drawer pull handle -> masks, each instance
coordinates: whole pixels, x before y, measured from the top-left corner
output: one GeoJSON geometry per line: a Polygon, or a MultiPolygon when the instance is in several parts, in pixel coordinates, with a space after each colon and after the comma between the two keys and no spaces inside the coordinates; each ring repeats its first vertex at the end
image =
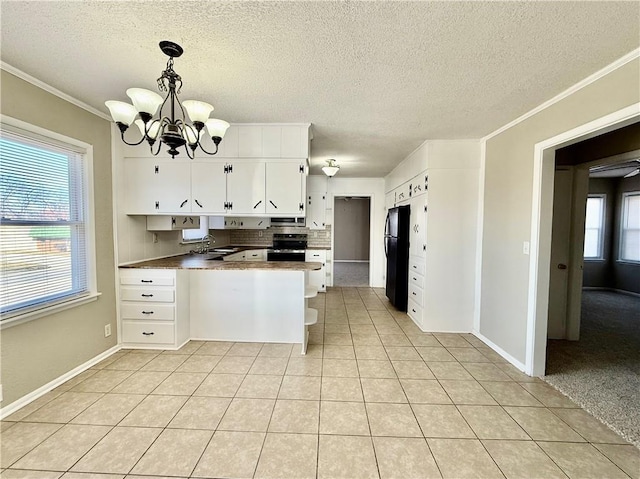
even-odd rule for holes
{"type": "MultiPolygon", "coordinates": [[[[412,312],[416,313],[416,310],[412,308],[412,312]]],[[[151,334],[153,334],[152,332],[151,334]]]]}
{"type": "Polygon", "coordinates": [[[141,294],[142,297],[148,298],[153,297],[153,294],[141,294]]]}
{"type": "Polygon", "coordinates": [[[414,292],[411,293],[415,296],[416,296],[416,293],[414,292]]]}
{"type": "Polygon", "coordinates": [[[142,314],[149,315],[154,314],[154,311],[142,311],[142,314]]]}
{"type": "Polygon", "coordinates": [[[417,281],[417,278],[413,277],[413,280],[416,281],[417,281]]]}
{"type": "Polygon", "coordinates": [[[154,335],[154,332],[142,332],[143,335],[148,336],[154,335]]]}
{"type": "Polygon", "coordinates": [[[141,282],[142,283],[153,283],[153,280],[146,280],[142,279],[141,282]]]}
{"type": "Polygon", "coordinates": [[[414,267],[412,268],[417,269],[417,266],[415,265],[412,266],[414,267]]]}

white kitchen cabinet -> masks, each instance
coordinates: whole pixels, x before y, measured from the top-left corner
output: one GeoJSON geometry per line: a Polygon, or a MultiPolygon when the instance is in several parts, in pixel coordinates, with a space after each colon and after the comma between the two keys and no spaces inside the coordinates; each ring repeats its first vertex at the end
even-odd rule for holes
{"type": "Polygon", "coordinates": [[[426,255],[426,248],[427,208],[427,201],[425,195],[421,195],[412,199],[410,203],[410,245],[409,254],[412,256],[424,258],[426,255]]]}
{"type": "Polygon", "coordinates": [[[193,161],[191,164],[191,211],[195,213],[208,214],[224,214],[226,211],[227,176],[226,171],[227,166],[224,160],[210,160],[206,161],[193,161]]]}
{"type": "Polygon", "coordinates": [[[189,229],[200,229],[200,216],[147,216],[147,231],[171,231],[189,229]]]}
{"type": "Polygon", "coordinates": [[[388,210],[396,206],[395,195],[395,190],[390,192],[385,195],[385,206],[386,210],[388,210]]]}
{"type": "Polygon", "coordinates": [[[178,349],[189,339],[189,277],[188,270],[120,268],[120,302],[119,306],[121,339],[123,347],[170,349],[178,349]]]}
{"type": "Polygon", "coordinates": [[[270,216],[305,216],[305,194],[306,186],[304,161],[298,162],[268,162],[266,165],[266,213],[270,216]]]}
{"type": "Polygon", "coordinates": [[[263,217],[225,217],[211,216],[209,219],[209,229],[267,229],[270,225],[269,218],[263,217]]]}
{"type": "Polygon", "coordinates": [[[187,162],[178,160],[172,161],[142,158],[131,158],[124,161],[124,168],[126,191],[126,208],[127,214],[152,215],[157,214],[191,213],[191,189],[190,166],[187,162]]]}
{"type": "Polygon", "coordinates": [[[307,193],[306,226],[311,230],[324,230],[326,221],[326,192],[316,192],[312,191],[307,193]]]}
{"type": "Polygon", "coordinates": [[[322,268],[319,270],[314,270],[308,271],[308,284],[317,287],[318,291],[325,292],[326,290],[326,257],[327,253],[326,250],[312,249],[307,249],[305,253],[305,262],[318,262],[322,263],[322,268]]]}
{"type": "Polygon", "coordinates": [[[262,151],[263,145],[262,141],[263,135],[263,125],[238,125],[238,131],[239,139],[238,156],[242,158],[258,158],[262,156],[262,151]]]}
{"type": "Polygon", "coordinates": [[[243,253],[245,253],[245,261],[266,261],[267,259],[267,254],[266,249],[257,249],[255,250],[247,250],[243,253]]]}
{"type": "Polygon", "coordinates": [[[242,160],[237,160],[227,164],[226,185],[226,200],[227,204],[226,213],[235,215],[254,214],[265,214],[265,163],[261,162],[242,160]]]}
{"type": "Polygon", "coordinates": [[[191,181],[190,166],[187,162],[169,160],[156,163],[156,197],[155,212],[160,214],[165,213],[186,213],[191,212],[191,181]]]}

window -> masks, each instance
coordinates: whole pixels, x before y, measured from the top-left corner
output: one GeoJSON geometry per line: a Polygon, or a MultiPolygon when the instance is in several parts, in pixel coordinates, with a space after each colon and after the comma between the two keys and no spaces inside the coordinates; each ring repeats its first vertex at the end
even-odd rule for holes
{"type": "Polygon", "coordinates": [[[201,241],[202,238],[209,233],[208,222],[208,216],[200,216],[200,229],[188,229],[182,230],[182,234],[183,242],[201,241]]]}
{"type": "Polygon", "coordinates": [[[589,195],[587,200],[585,226],[584,259],[603,259],[604,218],[605,206],[605,195],[589,195]]]}
{"type": "Polygon", "coordinates": [[[87,146],[67,144],[52,138],[9,126],[4,116],[0,133],[0,311],[3,321],[29,313],[33,314],[51,306],[57,306],[95,293],[94,264],[92,252],[93,230],[88,220],[90,159],[87,159],[87,146]]]}
{"type": "Polygon", "coordinates": [[[640,262],[640,192],[632,192],[630,193],[623,193],[622,200],[622,207],[620,251],[620,260],[636,262],[640,262]]]}

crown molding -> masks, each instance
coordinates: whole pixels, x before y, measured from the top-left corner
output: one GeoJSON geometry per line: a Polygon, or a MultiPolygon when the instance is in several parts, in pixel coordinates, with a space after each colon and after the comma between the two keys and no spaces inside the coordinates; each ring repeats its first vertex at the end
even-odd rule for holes
{"type": "Polygon", "coordinates": [[[3,61],[0,61],[0,69],[5,71],[23,80],[60,98],[101,118],[111,122],[112,120],[110,116],[103,112],[67,94],[36,78],[10,65],[3,61]]]}
{"type": "Polygon", "coordinates": [[[485,142],[492,138],[509,129],[560,101],[614,71],[620,68],[626,64],[636,59],[640,58],[640,47],[629,53],[608,65],[602,69],[589,76],[547,101],[482,138],[481,141],[485,142]]]}

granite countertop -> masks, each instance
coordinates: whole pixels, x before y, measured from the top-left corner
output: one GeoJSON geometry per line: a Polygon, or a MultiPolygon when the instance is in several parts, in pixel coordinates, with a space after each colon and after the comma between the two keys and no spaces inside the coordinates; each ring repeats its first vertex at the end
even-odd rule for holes
{"type": "Polygon", "coordinates": [[[165,269],[186,269],[209,270],[278,270],[301,271],[318,270],[322,268],[322,263],[318,262],[289,262],[267,261],[223,261],[211,259],[212,255],[187,254],[133,263],[119,266],[122,268],[165,269]]]}

